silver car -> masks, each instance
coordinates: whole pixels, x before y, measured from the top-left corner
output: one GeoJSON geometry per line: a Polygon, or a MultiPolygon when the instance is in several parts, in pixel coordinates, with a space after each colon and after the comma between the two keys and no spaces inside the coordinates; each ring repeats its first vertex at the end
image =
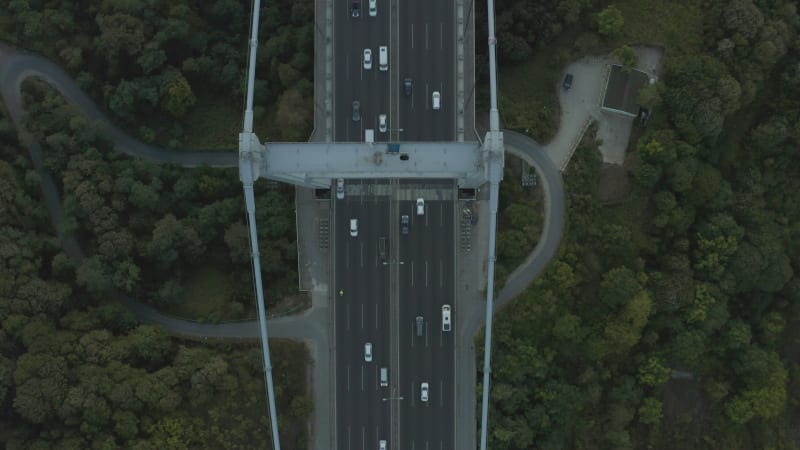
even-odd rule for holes
{"type": "Polygon", "coordinates": [[[427,402],[429,398],[429,385],[427,382],[423,382],[422,384],[421,382],[421,401],[423,402],[427,402]]]}

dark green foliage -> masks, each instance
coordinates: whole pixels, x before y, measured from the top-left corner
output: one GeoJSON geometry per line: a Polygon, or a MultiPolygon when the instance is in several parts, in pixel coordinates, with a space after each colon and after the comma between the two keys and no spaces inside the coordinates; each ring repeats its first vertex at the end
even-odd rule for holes
{"type": "MultiPolygon", "coordinates": [[[[145,119],[150,126],[143,135],[164,143],[187,138],[175,124],[194,129],[190,115],[199,97],[241,99],[247,64],[251,10],[251,3],[228,0],[196,2],[185,0],[163,3],[147,1],[107,1],[84,4],[48,0],[31,5],[26,1],[12,1],[4,11],[7,16],[4,38],[25,48],[43,53],[73,71],[84,70],[79,78],[93,81],[85,85],[95,99],[114,113],[115,117],[136,131],[140,131],[141,121],[145,119]]],[[[313,74],[314,3],[309,1],[274,0],[262,3],[260,36],[262,40],[258,55],[258,101],[262,106],[273,107],[283,102],[284,91],[296,92],[290,103],[298,108],[288,110],[278,116],[278,121],[291,122],[294,134],[283,136],[280,127],[270,127],[271,137],[305,141],[311,129],[313,94],[310,84],[313,74]]]]}
{"type": "MultiPolygon", "coordinates": [[[[800,119],[800,73],[797,57],[781,47],[787,36],[797,37],[797,9],[788,2],[709,1],[707,38],[711,47],[707,52],[668,58],[660,92],[670,121],[639,136],[633,161],[638,186],[625,204],[599,207],[593,192],[600,166],[593,142],[581,144],[566,171],[568,223],[560,254],[539,280],[496,317],[489,441],[492,447],[507,449],[552,448],[707,448],[711,449],[796,448],[792,425],[798,413],[797,324],[800,308],[800,257],[800,133],[795,125],[800,119]]],[[[517,237],[522,228],[508,220],[500,232],[517,237]]],[[[501,209],[524,215],[511,204],[501,209]]],[[[475,345],[482,352],[480,336],[475,345]]]]}

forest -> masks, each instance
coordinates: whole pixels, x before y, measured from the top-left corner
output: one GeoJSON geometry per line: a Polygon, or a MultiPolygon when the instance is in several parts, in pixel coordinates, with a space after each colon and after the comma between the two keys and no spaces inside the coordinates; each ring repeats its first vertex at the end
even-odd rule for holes
{"type": "MultiPolygon", "coordinates": [[[[598,184],[605,169],[591,128],[565,171],[568,212],[564,241],[546,273],[496,317],[490,413],[490,446],[494,449],[799,449],[798,404],[800,397],[800,333],[800,145],[800,19],[795,1],[731,0],[667,2],[655,1],[605,3],[520,0],[510,5],[514,21],[498,32],[516,35],[515,51],[552,52],[544,46],[558,42],[557,30],[512,26],[523,21],[521,11],[547,8],[554,18],[580,3],[589,7],[575,20],[553,21],[600,55],[627,44],[654,43],[666,47],[665,69],[655,89],[642,98],[655,112],[646,129],[635,129],[625,163],[630,192],[622,200],[602,203],[598,198],[598,184]],[[680,18],[688,11],[704,26],[692,31],[680,18]],[[641,34],[639,23],[657,24],[641,34]]],[[[513,70],[517,58],[500,46],[501,70],[513,70]]],[[[515,202],[505,201],[502,214],[513,218],[515,202]]],[[[483,337],[477,337],[476,358],[483,354],[483,337]]],[[[501,233],[508,233],[515,223],[507,219],[501,233]]],[[[520,180],[516,177],[505,180],[503,188],[520,180]]]]}
{"type": "MultiPolygon", "coordinates": [[[[113,297],[113,289],[146,294],[147,278],[158,278],[149,265],[173,264],[206,244],[186,223],[193,219],[162,218],[150,225],[157,238],[135,240],[156,211],[137,211],[132,205],[129,217],[112,208],[114,203],[128,204],[130,197],[114,190],[108,174],[112,168],[130,172],[130,184],[141,183],[145,173],[159,180],[188,183],[197,181],[189,170],[162,167],[163,172],[114,155],[79,119],[70,121],[75,128],[63,127],[59,150],[53,150],[52,168],[65,163],[72,168],[64,170],[64,183],[88,186],[79,180],[94,171],[101,190],[106,186],[109,192],[88,192],[85,200],[96,207],[89,216],[75,216],[63,227],[76,233],[93,253],[77,268],[66,254],[41,199],[40,181],[15,135],[16,131],[7,117],[0,117],[0,348],[0,441],[6,449],[165,448],[183,449],[204,448],[243,449],[270,442],[261,350],[257,343],[199,343],[172,338],[162,327],[142,324],[113,297]],[[146,250],[160,239],[173,239],[182,245],[162,246],[175,260],[150,260],[146,250]],[[121,226],[115,231],[95,232],[110,223],[122,225],[125,218],[139,224],[131,231],[121,226]],[[140,271],[135,260],[145,261],[140,271]],[[160,225],[169,231],[154,232],[160,225]]],[[[279,411],[283,411],[282,440],[294,448],[306,448],[306,423],[313,406],[305,384],[308,356],[304,344],[272,340],[279,411]]],[[[42,99],[40,114],[49,110],[50,118],[40,123],[57,131],[59,120],[75,117],[58,110],[65,107],[59,98],[42,99]]],[[[221,176],[209,173],[207,182],[221,182],[221,176]]]]}
{"type": "MultiPolygon", "coordinates": [[[[30,79],[23,84],[25,138],[41,142],[45,166],[63,200],[63,220],[52,223],[42,196],[42,179],[34,169],[19,131],[4,111],[0,111],[0,444],[7,449],[74,448],[171,448],[268,448],[271,441],[261,350],[257,343],[235,341],[201,342],[176,338],[157,326],[142,324],[116,300],[124,295],[193,320],[212,321],[254,317],[249,243],[240,184],[235,169],[188,168],[155,164],[116,153],[100,131],[45,83],[30,79]],[[60,237],[75,236],[85,257],[79,259],[60,237]]],[[[214,2],[129,0],[91,2],[10,0],[1,2],[0,40],[43,55],[66,69],[115,123],[140,140],[173,149],[235,149],[241,121],[251,2],[224,0],[214,2]]],[[[263,135],[283,140],[305,140],[312,127],[313,2],[262,1],[261,41],[255,127],[263,135]]],[[[293,188],[260,181],[255,187],[259,204],[258,229],[266,298],[271,311],[297,287],[293,188]]],[[[307,424],[313,405],[307,384],[308,354],[304,344],[271,340],[282,441],[287,448],[308,448],[307,424]]]]}

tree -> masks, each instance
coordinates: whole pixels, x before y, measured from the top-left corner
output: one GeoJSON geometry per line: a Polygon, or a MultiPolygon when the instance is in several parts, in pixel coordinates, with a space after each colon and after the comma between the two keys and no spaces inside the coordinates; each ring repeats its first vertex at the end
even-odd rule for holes
{"type": "Polygon", "coordinates": [[[663,409],[661,401],[653,397],[649,397],[644,399],[644,400],[638,411],[639,421],[644,424],[653,425],[660,423],[663,415],[663,409]]]}
{"type": "Polygon", "coordinates": [[[604,274],[600,287],[599,296],[602,303],[607,307],[612,309],[626,304],[643,290],[642,286],[634,273],[626,267],[617,267],[604,274]]]}
{"type": "Polygon", "coordinates": [[[643,384],[652,387],[657,387],[669,381],[671,372],[669,368],[664,366],[660,358],[656,356],[650,356],[643,364],[639,366],[638,373],[638,379],[643,384]]]}
{"type": "Polygon", "coordinates": [[[93,294],[101,294],[106,292],[113,286],[110,272],[111,268],[97,256],[93,256],[85,259],[83,263],[79,266],[76,272],[76,281],[78,285],[83,287],[93,294]]]}
{"type": "Polygon", "coordinates": [[[608,36],[612,36],[618,34],[622,29],[624,25],[624,19],[622,13],[613,4],[607,7],[597,15],[598,30],[601,35],[608,36]]]}
{"type": "Polygon", "coordinates": [[[662,101],[661,95],[661,91],[663,88],[663,84],[659,82],[655,83],[649,83],[640,89],[637,95],[637,103],[642,106],[651,109],[660,105],[662,101]]]}
{"type": "Polygon", "coordinates": [[[152,235],[152,239],[146,246],[146,252],[151,257],[163,268],[168,268],[177,261],[180,256],[183,255],[190,259],[199,256],[204,250],[204,246],[194,229],[186,226],[183,222],[179,221],[171,214],[167,214],[155,224],[152,235]]]}
{"type": "Polygon", "coordinates": [[[638,55],[634,49],[629,46],[625,45],[614,50],[613,55],[616,60],[623,66],[623,71],[628,72],[635,67],[638,62],[638,55]]]}
{"type": "Polygon", "coordinates": [[[26,353],[18,358],[14,379],[16,385],[14,403],[14,407],[22,417],[36,424],[43,424],[55,416],[67,394],[68,382],[66,377],[67,371],[67,364],[64,358],[45,353],[36,354],[26,353]]]}
{"type": "Polygon", "coordinates": [[[129,333],[126,339],[138,362],[149,367],[159,367],[169,362],[175,351],[175,347],[169,336],[164,329],[159,326],[153,325],[141,325],[129,333]]]}
{"type": "Polygon", "coordinates": [[[276,113],[276,125],[278,129],[282,130],[282,135],[284,139],[294,141],[303,141],[307,139],[313,117],[313,110],[308,106],[312,103],[306,101],[298,91],[294,88],[290,88],[283,93],[278,101],[278,105],[276,113]]]}
{"type": "Polygon", "coordinates": [[[99,14],[96,19],[97,24],[100,30],[100,35],[94,39],[96,48],[105,53],[109,60],[116,60],[120,53],[124,53],[128,56],[134,56],[139,54],[146,39],[144,34],[145,24],[139,19],[126,14],[121,14],[99,14]]]}
{"type": "Polygon", "coordinates": [[[171,74],[172,79],[169,83],[166,92],[162,93],[162,108],[173,116],[177,118],[181,117],[196,103],[196,99],[193,93],[190,85],[187,79],[176,71],[171,74]]]}
{"type": "Polygon", "coordinates": [[[247,226],[238,222],[234,222],[225,232],[224,240],[228,247],[231,261],[235,264],[246,264],[250,259],[250,253],[249,232],[247,226]]]}

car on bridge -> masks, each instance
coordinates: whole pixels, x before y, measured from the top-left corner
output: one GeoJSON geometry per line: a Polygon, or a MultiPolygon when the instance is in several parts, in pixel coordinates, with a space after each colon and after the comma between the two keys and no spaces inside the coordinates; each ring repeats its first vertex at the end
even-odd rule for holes
{"type": "Polygon", "coordinates": [[[366,344],[365,342],[364,353],[364,358],[366,362],[371,362],[373,358],[372,351],[372,346],[371,342],[367,342],[366,344]]]}
{"type": "Polygon", "coordinates": [[[344,183],[344,179],[340,178],[337,179],[336,188],[336,195],[337,199],[341,200],[344,199],[345,194],[344,183]]]}
{"type": "Polygon", "coordinates": [[[363,50],[363,67],[366,71],[372,69],[372,54],[371,49],[367,48],[363,50]]]}
{"type": "Polygon", "coordinates": [[[380,114],[379,117],[378,124],[378,128],[381,133],[385,133],[386,132],[388,128],[387,121],[387,115],[385,114],[380,114]]]}

